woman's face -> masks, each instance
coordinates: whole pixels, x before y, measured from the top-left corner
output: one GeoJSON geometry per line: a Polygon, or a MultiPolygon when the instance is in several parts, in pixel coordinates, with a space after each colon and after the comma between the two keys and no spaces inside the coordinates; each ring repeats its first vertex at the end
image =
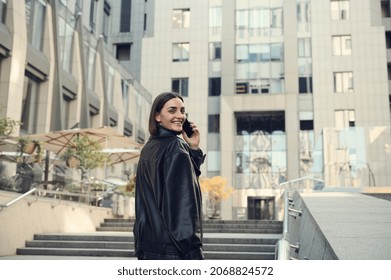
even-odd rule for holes
{"type": "Polygon", "coordinates": [[[185,114],[185,109],[183,101],[178,98],[172,98],[164,104],[163,108],[160,112],[156,114],[155,119],[158,122],[166,129],[173,131],[180,132],[182,131],[182,125],[186,117],[185,114]]]}

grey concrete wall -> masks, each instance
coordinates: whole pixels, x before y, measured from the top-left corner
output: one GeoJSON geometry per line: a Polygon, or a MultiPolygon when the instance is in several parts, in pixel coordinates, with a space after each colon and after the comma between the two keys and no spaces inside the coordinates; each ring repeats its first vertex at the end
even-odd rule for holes
{"type": "MultiPolygon", "coordinates": [[[[33,239],[33,234],[46,233],[77,233],[81,233],[94,232],[104,219],[113,217],[111,209],[85,205],[73,202],[58,201],[50,199],[41,198],[37,201],[33,195],[17,202],[10,207],[4,208],[0,211],[0,256],[15,255],[17,247],[25,247],[25,241],[33,239]]],[[[0,191],[0,204],[5,204],[13,200],[18,194],[8,192],[0,191]]]]}
{"type": "Polygon", "coordinates": [[[289,207],[303,212],[300,215],[291,211],[288,217],[289,237],[289,243],[293,245],[298,245],[300,249],[290,248],[290,256],[295,259],[325,260],[329,260],[338,259],[319,226],[301,197],[299,193],[295,192],[291,197],[293,198],[293,204],[289,207]]]}
{"type": "Polygon", "coordinates": [[[356,192],[344,192],[342,190],[338,192],[329,192],[295,193],[291,195],[295,204],[291,207],[302,211],[301,216],[293,217],[289,215],[289,243],[294,245],[299,244],[299,250],[291,249],[291,257],[298,259],[323,260],[337,259],[346,260],[391,260],[391,228],[391,201],[356,192]]]}

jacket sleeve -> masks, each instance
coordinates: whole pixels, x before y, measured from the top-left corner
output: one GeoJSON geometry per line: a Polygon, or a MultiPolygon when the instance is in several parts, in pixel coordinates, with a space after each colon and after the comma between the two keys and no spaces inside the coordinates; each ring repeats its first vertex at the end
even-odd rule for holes
{"type": "Polygon", "coordinates": [[[190,155],[195,168],[196,175],[199,176],[201,175],[200,167],[204,162],[206,155],[204,154],[203,153],[201,149],[195,150],[189,149],[189,153],[190,155]]]}
{"type": "Polygon", "coordinates": [[[199,169],[199,165],[196,167],[191,156],[186,151],[182,151],[165,158],[164,170],[165,178],[165,187],[162,204],[162,211],[172,240],[174,244],[182,253],[186,259],[203,259],[201,233],[202,222],[201,211],[201,195],[197,173],[195,169],[199,169]]]}

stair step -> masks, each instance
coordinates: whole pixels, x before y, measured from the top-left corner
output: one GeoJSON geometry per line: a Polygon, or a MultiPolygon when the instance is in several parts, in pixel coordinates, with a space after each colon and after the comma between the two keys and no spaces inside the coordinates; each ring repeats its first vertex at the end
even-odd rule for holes
{"type": "Polygon", "coordinates": [[[134,249],[134,242],[116,242],[94,241],[62,241],[40,240],[26,241],[26,247],[45,248],[83,248],[106,249],[134,249]]]}
{"type": "Polygon", "coordinates": [[[133,230],[133,228],[132,227],[118,226],[102,226],[95,229],[98,231],[109,231],[126,232],[132,232],[133,230]]]}
{"type": "Polygon", "coordinates": [[[129,235],[105,235],[85,234],[35,234],[34,236],[34,240],[52,240],[83,241],[93,241],[114,242],[133,242],[134,240],[133,236],[129,235]]]}
{"type": "Polygon", "coordinates": [[[17,255],[45,255],[68,256],[89,256],[112,257],[134,257],[134,250],[124,250],[126,249],[121,250],[117,249],[113,250],[109,249],[86,249],[80,248],[76,249],[72,248],[30,248],[27,247],[23,248],[17,248],[17,255]]]}
{"type": "Polygon", "coordinates": [[[266,253],[258,252],[260,253],[240,252],[232,252],[228,251],[222,252],[210,252],[206,251],[205,250],[204,255],[206,259],[227,260],[227,259],[234,260],[273,260],[275,257],[274,252],[272,253],[266,253]]]}
{"type": "MultiPolygon", "coordinates": [[[[132,233],[134,223],[134,219],[105,219],[96,230],[96,232],[91,234],[38,234],[34,235],[34,240],[26,241],[25,247],[17,249],[17,254],[22,255],[72,256],[85,257],[89,256],[94,257],[117,257],[134,258],[134,239],[132,233]]],[[[275,247],[282,233],[282,222],[278,221],[261,221],[247,220],[237,221],[215,220],[205,220],[203,225],[204,235],[203,241],[204,245],[204,252],[206,259],[233,259],[256,260],[273,260],[275,255],[275,247]]]]}
{"type": "Polygon", "coordinates": [[[203,246],[203,250],[206,251],[211,252],[209,251],[218,252],[224,252],[228,251],[235,252],[249,252],[253,253],[266,252],[272,252],[274,255],[275,249],[275,245],[266,245],[260,244],[262,245],[246,244],[219,244],[215,243],[217,244],[206,244],[203,246]]]}

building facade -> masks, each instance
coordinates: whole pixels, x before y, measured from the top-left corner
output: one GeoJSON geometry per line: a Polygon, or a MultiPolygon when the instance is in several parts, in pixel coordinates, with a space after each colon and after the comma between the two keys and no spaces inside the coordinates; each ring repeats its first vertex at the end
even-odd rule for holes
{"type": "MultiPolygon", "coordinates": [[[[125,13],[123,22],[113,16],[113,12],[119,13],[122,7],[116,5],[121,1],[98,1],[64,0],[51,1],[41,0],[20,0],[14,1],[0,0],[0,103],[2,108],[1,115],[16,120],[21,120],[22,124],[19,131],[14,132],[15,136],[40,133],[76,128],[96,128],[104,126],[113,127],[118,133],[126,136],[138,143],[144,143],[146,137],[147,119],[152,98],[150,94],[121,62],[119,51],[115,48],[111,34],[118,36],[132,36],[130,29],[125,27],[131,25],[129,13],[125,13]]],[[[117,165],[102,175],[113,175],[126,178],[123,172],[126,167],[117,165]]],[[[62,171],[54,168],[54,173],[62,171]]]]}
{"type": "Polygon", "coordinates": [[[240,218],[254,199],[260,201],[257,205],[262,208],[265,203],[273,203],[280,193],[281,183],[314,177],[315,188],[339,186],[390,186],[391,175],[387,168],[390,163],[390,104],[388,50],[387,38],[390,16],[389,1],[311,0],[265,0],[153,1],[147,0],[153,15],[153,25],[143,39],[141,70],[141,82],[153,94],[168,90],[178,91],[184,96],[188,117],[196,122],[201,130],[203,147],[208,154],[203,174],[207,176],[221,175],[229,180],[235,191],[231,198],[223,202],[223,218],[240,218]]]}

